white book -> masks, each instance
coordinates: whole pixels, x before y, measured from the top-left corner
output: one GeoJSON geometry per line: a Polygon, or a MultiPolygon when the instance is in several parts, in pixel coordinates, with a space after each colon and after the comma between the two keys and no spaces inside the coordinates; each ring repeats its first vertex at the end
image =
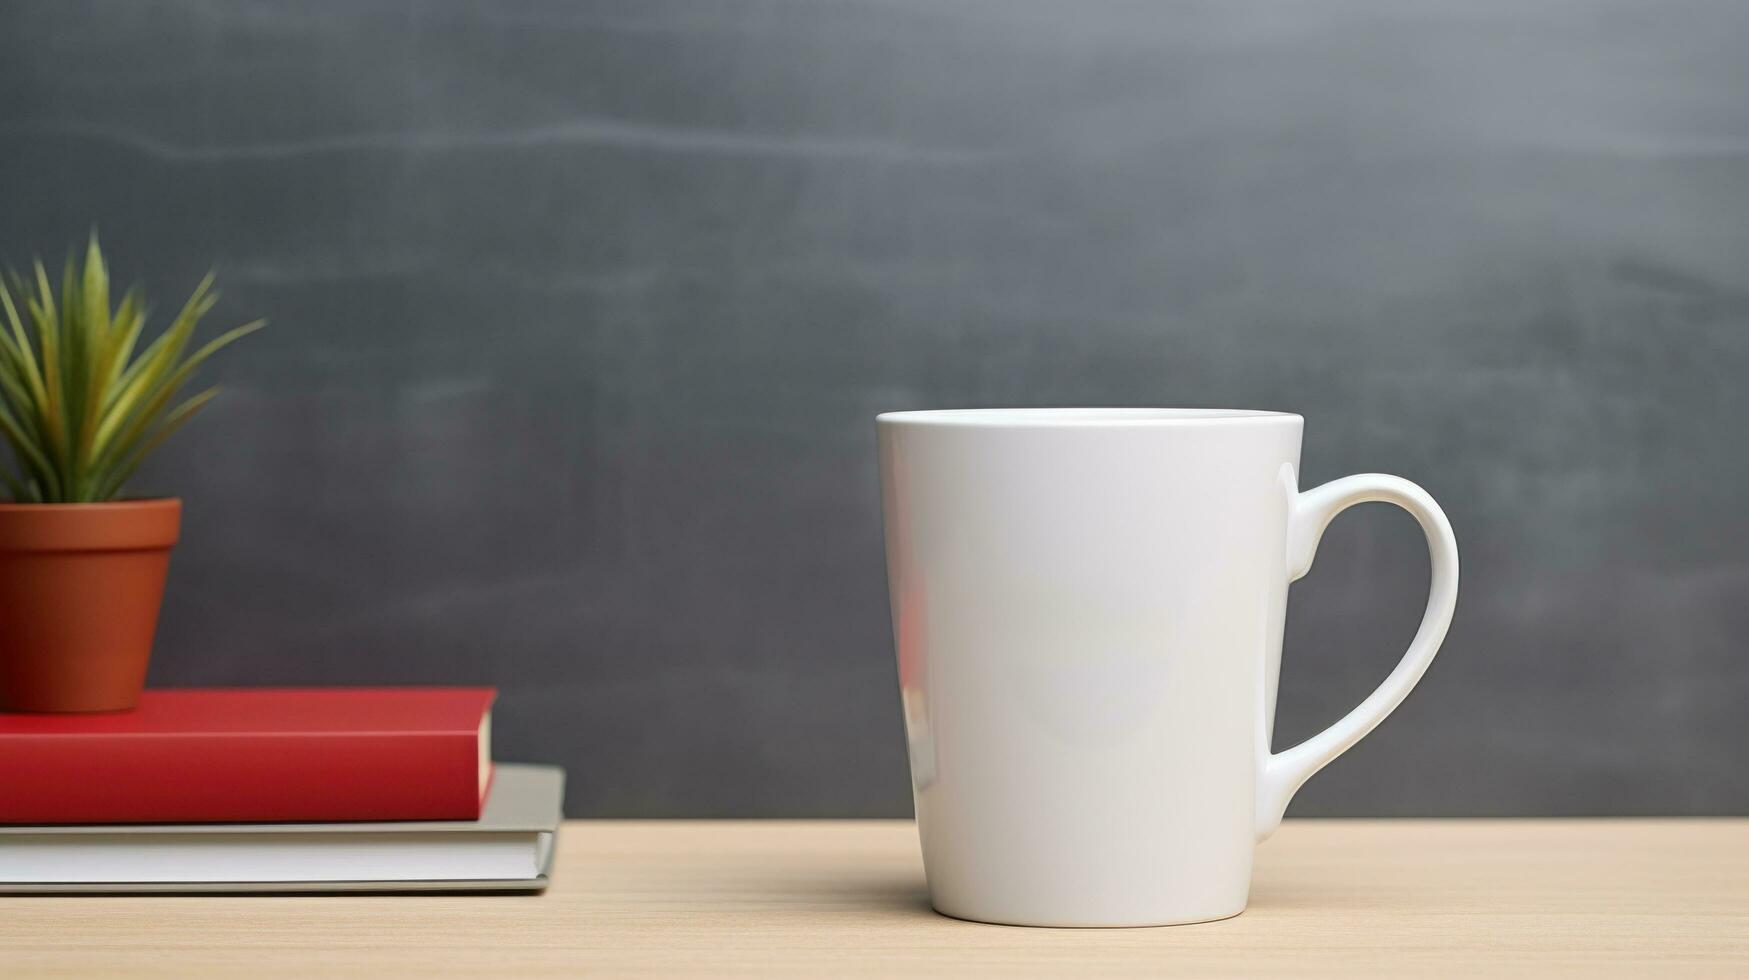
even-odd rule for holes
{"type": "Polygon", "coordinates": [[[0,826],[0,892],[449,891],[541,890],[548,882],[561,815],[564,775],[557,767],[499,764],[480,820],[295,824],[0,826]]]}

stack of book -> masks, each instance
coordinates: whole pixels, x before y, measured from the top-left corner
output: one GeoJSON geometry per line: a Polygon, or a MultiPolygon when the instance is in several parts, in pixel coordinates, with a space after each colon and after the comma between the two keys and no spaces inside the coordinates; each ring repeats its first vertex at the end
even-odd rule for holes
{"type": "Polygon", "coordinates": [[[489,745],[492,689],[477,688],[262,689],[147,690],[134,712],[84,715],[0,714],[0,892],[131,891],[538,890],[547,884],[561,815],[563,772],[553,767],[493,763],[489,745]]]}

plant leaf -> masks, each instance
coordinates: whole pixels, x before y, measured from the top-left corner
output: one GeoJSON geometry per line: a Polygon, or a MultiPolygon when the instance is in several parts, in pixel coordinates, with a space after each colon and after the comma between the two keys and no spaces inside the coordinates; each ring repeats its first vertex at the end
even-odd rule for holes
{"type": "Polygon", "coordinates": [[[14,502],[25,502],[26,492],[23,485],[10,473],[0,468],[0,483],[3,483],[14,502]]]}
{"type": "MultiPolygon", "coordinates": [[[[42,379],[30,341],[10,293],[6,288],[4,282],[0,280],[0,306],[4,307],[13,340],[19,350],[25,383],[31,390],[39,414],[43,409],[45,398],[42,379]]],[[[28,299],[28,294],[21,279],[14,273],[10,273],[14,288],[28,299]]]]}
{"type": "Polygon", "coordinates": [[[139,438],[152,424],[181,386],[202,363],[224,346],[265,326],[265,321],[258,320],[232,329],[204,345],[175,368],[173,372],[157,381],[150,390],[141,397],[145,399],[132,413],[132,417],[100,447],[99,466],[114,460],[127,453],[129,445],[139,438]]]}
{"type": "Polygon", "coordinates": [[[124,295],[121,307],[117,311],[112,339],[109,349],[109,369],[102,383],[106,393],[113,389],[132,355],[134,347],[147,319],[148,311],[140,300],[137,287],[130,287],[124,295]]]}
{"type": "Polygon", "coordinates": [[[199,319],[210,307],[213,298],[206,294],[211,281],[210,272],[165,331],[124,372],[115,389],[105,401],[104,416],[95,435],[95,453],[103,454],[118,430],[128,421],[174,367],[186,346],[199,319]]]}
{"type": "Polygon", "coordinates": [[[56,311],[53,292],[42,265],[39,260],[35,265],[39,297],[31,301],[30,306],[38,333],[38,345],[43,374],[44,402],[42,409],[44,446],[45,455],[64,462],[65,420],[61,382],[61,364],[59,318],[56,311]]]}
{"type": "Polygon", "coordinates": [[[112,498],[119,493],[143,461],[144,457],[154,450],[217,395],[221,388],[214,386],[195,395],[180,404],[166,415],[162,423],[109,478],[105,485],[98,487],[99,495],[95,499],[106,500],[112,498]]]}
{"type": "MultiPolygon", "coordinates": [[[[136,311],[137,295],[130,289],[124,296],[113,321],[106,310],[102,313],[106,321],[103,332],[91,349],[87,387],[84,391],[78,430],[73,455],[76,464],[74,478],[76,484],[81,484],[82,469],[96,465],[97,456],[96,437],[107,385],[114,372],[113,368],[124,334],[137,334],[142,319],[136,311]],[[119,325],[120,329],[110,329],[119,325]]],[[[92,281],[88,259],[87,289],[92,281]]]]}
{"type": "Polygon", "coordinates": [[[47,488],[50,496],[59,497],[59,480],[54,467],[32,440],[26,437],[9,411],[0,408],[0,432],[19,459],[32,469],[37,479],[47,488]]]}
{"type": "Polygon", "coordinates": [[[40,438],[35,421],[35,409],[29,393],[17,378],[18,365],[16,352],[13,348],[10,340],[0,333],[0,402],[17,416],[26,432],[40,438]]]}
{"type": "MultiPolygon", "coordinates": [[[[208,296],[214,277],[210,271],[199,284],[163,334],[153,341],[126,369],[107,398],[105,404],[106,411],[135,383],[139,374],[143,373],[160,354],[162,349],[176,342],[176,335],[180,326],[186,324],[186,330],[192,331],[194,325],[211,307],[216,300],[216,296],[208,296]]],[[[181,344],[186,344],[188,335],[185,331],[181,336],[181,344]]]]}

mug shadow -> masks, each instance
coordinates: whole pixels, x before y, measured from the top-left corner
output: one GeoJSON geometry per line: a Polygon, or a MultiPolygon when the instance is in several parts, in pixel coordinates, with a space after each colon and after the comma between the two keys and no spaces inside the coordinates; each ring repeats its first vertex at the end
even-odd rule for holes
{"type": "MultiPolygon", "coordinates": [[[[772,890],[784,892],[787,897],[804,902],[813,913],[825,908],[861,915],[874,914],[884,917],[948,925],[986,928],[1035,930],[1039,929],[1094,933],[1107,930],[1095,927],[1037,927],[983,922],[949,915],[933,908],[925,880],[920,872],[851,872],[829,877],[774,883],[772,890]]],[[[1109,927],[1121,931],[1131,929],[1179,929],[1213,926],[1238,920],[1307,910],[1356,909],[1368,904],[1365,897],[1347,889],[1318,889],[1284,883],[1257,883],[1247,908],[1238,915],[1201,922],[1172,925],[1109,927]]]]}
{"type": "MultiPolygon", "coordinates": [[[[1035,928],[965,920],[938,911],[932,906],[926,882],[921,873],[884,872],[880,873],[849,873],[802,883],[788,882],[782,890],[813,905],[863,913],[875,912],[894,917],[957,925],[965,923],[991,928],[1035,928]]],[[[1236,916],[1183,925],[1132,927],[1177,929],[1315,911],[1322,912],[1339,911],[1358,912],[1377,907],[1378,901],[1363,890],[1337,885],[1314,887],[1301,882],[1275,881],[1263,878],[1254,883],[1248,907],[1236,916]]],[[[1074,929],[1070,931],[1099,931],[1074,929]]]]}

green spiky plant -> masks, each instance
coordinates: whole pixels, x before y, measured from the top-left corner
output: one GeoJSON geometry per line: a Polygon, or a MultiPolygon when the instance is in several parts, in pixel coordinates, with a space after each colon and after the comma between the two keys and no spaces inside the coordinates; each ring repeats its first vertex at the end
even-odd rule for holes
{"type": "Polygon", "coordinates": [[[116,499],[143,459],[217,394],[214,386],[178,402],[175,398],[203,362],[219,349],[265,324],[259,320],[234,329],[189,352],[197,324],[217,301],[210,272],[163,331],[135,355],[148,313],[136,286],[128,289],[112,310],[107,268],[94,232],[89,243],[82,271],[68,257],[58,299],[40,261],[35,263],[33,285],[11,269],[0,287],[0,309],[6,321],[0,332],[0,434],[12,451],[15,469],[0,468],[0,481],[16,503],[93,503],[116,499]]]}

